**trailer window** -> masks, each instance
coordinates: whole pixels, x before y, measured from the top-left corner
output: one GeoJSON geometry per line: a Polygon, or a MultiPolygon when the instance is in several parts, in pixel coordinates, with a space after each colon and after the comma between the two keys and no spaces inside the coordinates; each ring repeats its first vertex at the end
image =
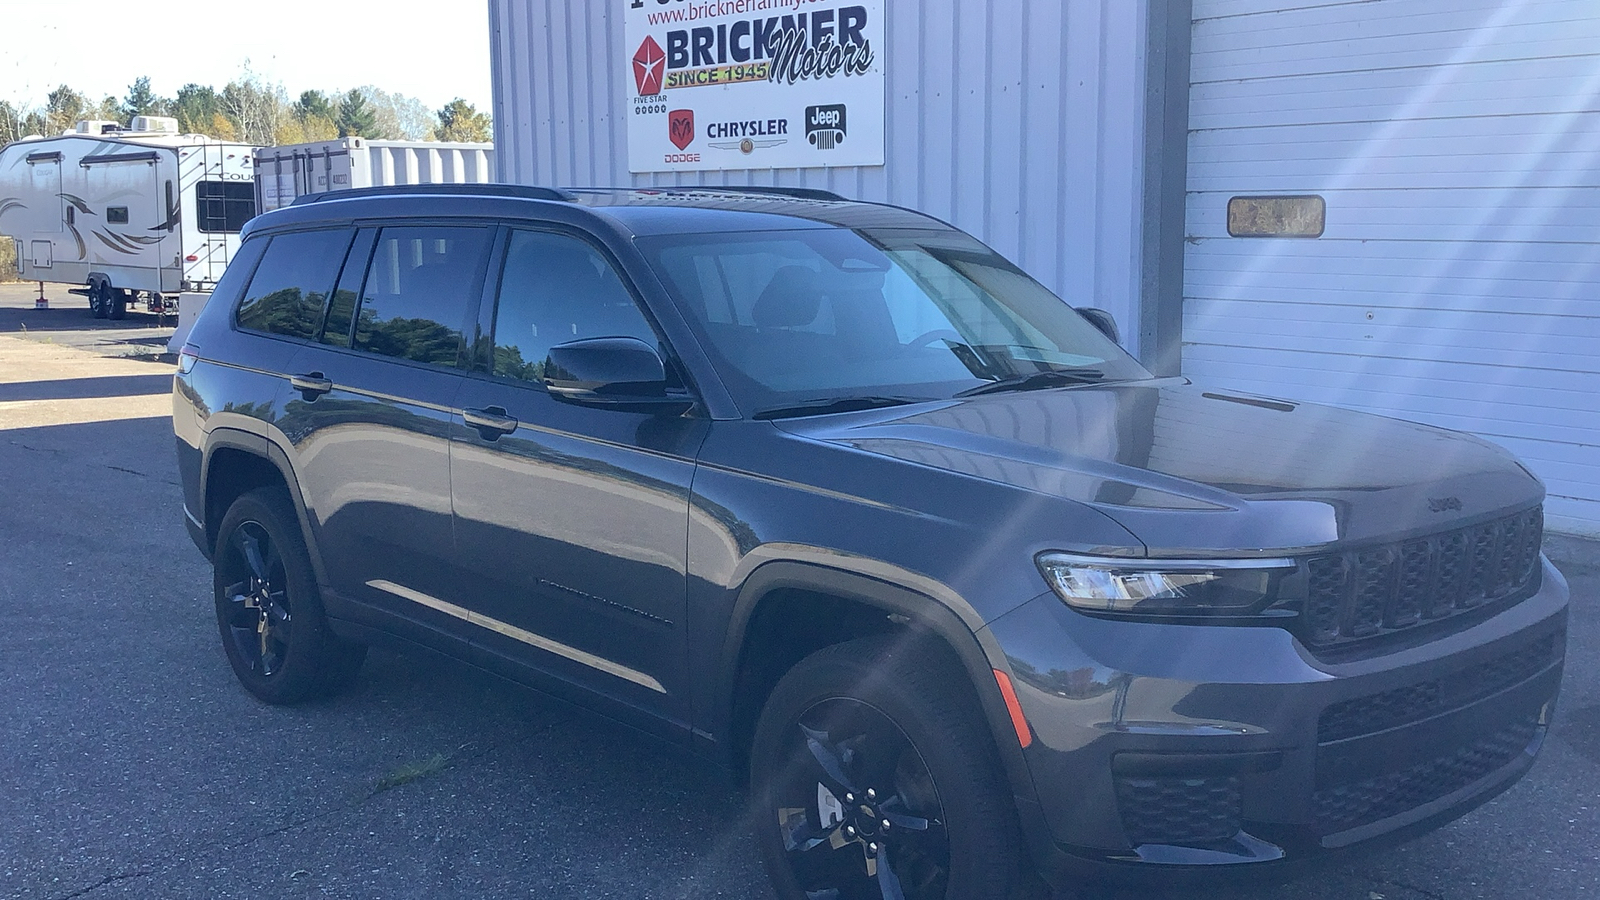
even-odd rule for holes
{"type": "Polygon", "coordinates": [[[256,212],[253,184],[249,182],[223,181],[208,180],[199,182],[195,190],[197,213],[196,219],[198,230],[203,233],[238,233],[256,212]]]}
{"type": "Polygon", "coordinates": [[[126,206],[119,207],[107,207],[105,216],[108,224],[129,224],[129,212],[126,206]]]}

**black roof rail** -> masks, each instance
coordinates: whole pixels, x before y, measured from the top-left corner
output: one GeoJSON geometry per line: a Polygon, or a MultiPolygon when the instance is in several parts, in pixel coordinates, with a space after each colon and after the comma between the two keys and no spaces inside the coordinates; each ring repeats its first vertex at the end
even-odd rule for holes
{"type": "MultiPolygon", "coordinates": [[[[712,192],[761,194],[811,200],[848,202],[848,198],[831,191],[819,188],[776,186],[739,186],[694,185],[690,186],[663,187],[658,189],[666,191],[705,191],[712,192]]],[[[641,190],[650,188],[634,188],[641,190]]]]}
{"type": "Polygon", "coordinates": [[[555,188],[494,183],[490,184],[417,184],[356,188],[303,195],[295,199],[290,206],[298,206],[330,200],[396,196],[448,195],[559,201],[568,202],[576,198],[569,192],[555,188]]]}

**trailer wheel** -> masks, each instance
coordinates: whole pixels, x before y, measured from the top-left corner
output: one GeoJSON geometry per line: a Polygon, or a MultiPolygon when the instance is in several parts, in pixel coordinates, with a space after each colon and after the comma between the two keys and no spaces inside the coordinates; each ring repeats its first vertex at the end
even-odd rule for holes
{"type": "Polygon", "coordinates": [[[106,285],[104,289],[107,296],[103,305],[107,312],[108,319],[119,320],[125,319],[129,300],[128,293],[125,289],[115,288],[106,285]]]}
{"type": "Polygon", "coordinates": [[[98,319],[105,319],[108,314],[108,285],[100,281],[91,281],[88,286],[89,294],[89,306],[91,317],[98,319]]]}

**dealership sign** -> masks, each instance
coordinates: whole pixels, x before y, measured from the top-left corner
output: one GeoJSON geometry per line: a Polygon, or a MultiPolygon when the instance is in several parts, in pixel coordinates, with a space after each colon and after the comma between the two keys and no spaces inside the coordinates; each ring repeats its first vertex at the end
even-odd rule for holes
{"type": "Polygon", "coordinates": [[[884,15],[882,0],[618,0],[626,5],[628,153],[631,172],[654,172],[883,165],[885,144],[884,15]]]}

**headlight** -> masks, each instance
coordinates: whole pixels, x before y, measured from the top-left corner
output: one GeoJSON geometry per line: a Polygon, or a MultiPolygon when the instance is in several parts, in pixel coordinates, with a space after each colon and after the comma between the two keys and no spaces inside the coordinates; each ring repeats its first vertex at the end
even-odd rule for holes
{"type": "Polygon", "coordinates": [[[1263,611],[1277,599],[1279,580],[1295,571],[1295,562],[1286,559],[1181,561],[1175,560],[1127,560],[1084,557],[1061,553],[1043,553],[1036,559],[1041,572],[1053,591],[1069,605],[1085,611],[1130,613],[1160,616],[1210,615],[1233,616],[1250,615],[1263,611]]]}

